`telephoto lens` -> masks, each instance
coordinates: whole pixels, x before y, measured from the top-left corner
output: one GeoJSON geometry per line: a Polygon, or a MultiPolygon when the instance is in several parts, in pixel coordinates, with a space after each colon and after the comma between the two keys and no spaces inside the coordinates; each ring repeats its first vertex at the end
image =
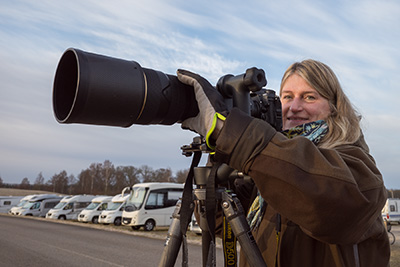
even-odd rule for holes
{"type": "Polygon", "coordinates": [[[169,75],[155,70],[143,68],[135,61],[124,60],[82,51],[74,48],[69,48],[63,54],[58,64],[54,80],[53,91],[53,108],[56,119],[60,123],[76,123],[100,125],[128,127],[135,123],[143,125],[154,124],[170,125],[181,122],[187,118],[197,116],[198,108],[194,93],[193,88],[182,83],[173,75],[169,75]]]}

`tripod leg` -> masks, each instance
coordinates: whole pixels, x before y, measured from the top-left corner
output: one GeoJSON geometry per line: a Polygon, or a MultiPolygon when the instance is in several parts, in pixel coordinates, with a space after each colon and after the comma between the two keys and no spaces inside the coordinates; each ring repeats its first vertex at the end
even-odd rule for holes
{"type": "Polygon", "coordinates": [[[158,266],[161,267],[174,267],[180,248],[182,241],[182,234],[180,226],[180,203],[178,203],[175,210],[173,214],[173,219],[168,231],[167,237],[165,243],[163,253],[160,262],[158,266]]]}
{"type": "Polygon", "coordinates": [[[250,266],[258,267],[263,266],[267,266],[257,245],[252,234],[249,226],[245,217],[243,209],[239,200],[227,192],[222,192],[222,208],[225,215],[232,228],[233,233],[234,233],[238,240],[250,266]]]}
{"type": "Polygon", "coordinates": [[[202,230],[202,259],[203,267],[207,266],[208,259],[210,250],[211,238],[210,232],[207,230],[202,230]]]}

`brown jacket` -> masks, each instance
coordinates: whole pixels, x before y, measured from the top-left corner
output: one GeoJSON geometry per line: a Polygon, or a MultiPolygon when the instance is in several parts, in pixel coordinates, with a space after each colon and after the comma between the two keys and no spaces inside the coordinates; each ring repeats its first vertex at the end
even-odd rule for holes
{"type": "MultiPolygon", "coordinates": [[[[381,216],[381,210],[387,197],[382,177],[373,159],[368,153],[368,148],[363,139],[353,145],[344,145],[335,149],[326,149],[318,148],[306,138],[302,137],[288,139],[263,121],[252,118],[239,111],[234,109],[228,117],[217,141],[215,158],[251,176],[260,193],[268,204],[261,224],[253,233],[264,259],[269,267],[274,266],[362,266],[389,266],[390,248],[381,216]],[[276,234],[278,213],[281,218],[281,231],[278,243],[276,234]]],[[[240,266],[247,266],[246,256],[242,254],[240,266]]]]}

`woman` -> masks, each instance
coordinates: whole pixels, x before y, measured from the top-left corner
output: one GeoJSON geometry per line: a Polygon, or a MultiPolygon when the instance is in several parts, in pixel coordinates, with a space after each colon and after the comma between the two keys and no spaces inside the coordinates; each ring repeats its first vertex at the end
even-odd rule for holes
{"type": "MultiPolygon", "coordinates": [[[[251,117],[236,109],[232,109],[227,117],[213,114],[218,113],[226,114],[222,100],[205,80],[198,76],[185,71],[178,71],[178,77],[182,82],[194,86],[200,112],[196,118],[191,118],[183,122],[182,126],[193,130],[207,137],[210,143],[215,143],[215,159],[249,175],[253,180],[258,191],[256,199],[247,206],[245,197],[241,199],[245,207],[249,207],[249,220],[257,243],[268,266],[389,266],[390,248],[381,215],[381,210],[387,198],[382,178],[364,140],[359,123],[359,118],[344,93],[333,71],[323,63],[313,60],[306,60],[290,66],[283,76],[280,93],[282,103],[283,123],[284,132],[279,133],[266,122],[251,117]]],[[[245,187],[239,185],[236,189],[239,196],[249,195],[245,187]]],[[[241,254],[241,266],[247,266],[246,256],[241,254]]]]}

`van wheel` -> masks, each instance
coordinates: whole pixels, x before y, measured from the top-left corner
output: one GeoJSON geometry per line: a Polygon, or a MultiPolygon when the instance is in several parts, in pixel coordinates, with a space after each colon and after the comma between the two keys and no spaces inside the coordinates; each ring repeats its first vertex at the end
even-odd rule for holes
{"type": "Polygon", "coordinates": [[[121,224],[121,217],[117,217],[114,221],[114,225],[116,226],[120,226],[121,224]]]}
{"type": "Polygon", "coordinates": [[[152,231],[154,229],[155,225],[155,224],[154,220],[150,219],[148,220],[147,220],[144,226],[144,230],[147,231],[152,231]]]}
{"type": "Polygon", "coordinates": [[[61,215],[61,217],[60,215],[58,219],[61,220],[66,220],[66,217],[63,215],[61,215]]]}
{"type": "Polygon", "coordinates": [[[98,216],[96,216],[92,218],[92,223],[94,224],[98,224],[98,216]]]}

